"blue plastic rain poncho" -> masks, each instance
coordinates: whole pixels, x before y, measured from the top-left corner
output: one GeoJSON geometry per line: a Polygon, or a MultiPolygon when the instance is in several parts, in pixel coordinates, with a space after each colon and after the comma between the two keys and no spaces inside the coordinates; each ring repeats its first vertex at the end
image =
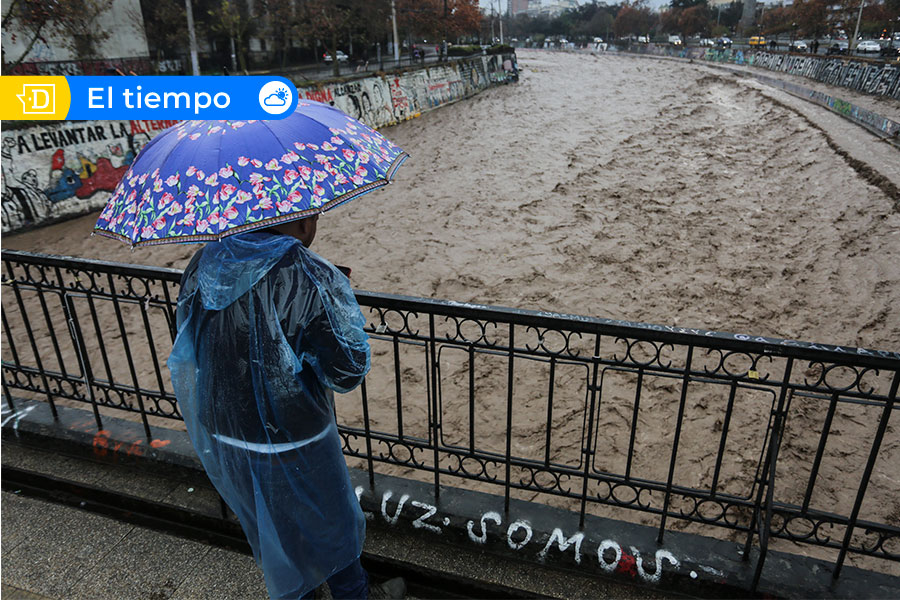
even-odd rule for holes
{"type": "Polygon", "coordinates": [[[272,598],[299,598],[360,556],[366,523],[349,479],[334,418],[333,391],[346,392],[358,386],[369,369],[370,353],[363,317],[347,279],[336,268],[291,237],[262,231],[234,235],[209,244],[196,254],[183,275],[177,310],[178,334],[168,362],[177,399],[194,446],[213,484],[240,520],[272,598]]]}

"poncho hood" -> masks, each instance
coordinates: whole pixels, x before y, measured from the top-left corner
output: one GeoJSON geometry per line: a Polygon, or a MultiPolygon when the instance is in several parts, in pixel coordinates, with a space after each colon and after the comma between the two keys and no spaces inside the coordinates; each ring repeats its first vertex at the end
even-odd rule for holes
{"type": "Polygon", "coordinates": [[[249,232],[225,237],[220,241],[209,243],[203,250],[197,268],[197,283],[203,307],[208,310],[220,310],[229,306],[244,294],[272,269],[291,248],[303,245],[293,237],[260,232],[249,232]]]}

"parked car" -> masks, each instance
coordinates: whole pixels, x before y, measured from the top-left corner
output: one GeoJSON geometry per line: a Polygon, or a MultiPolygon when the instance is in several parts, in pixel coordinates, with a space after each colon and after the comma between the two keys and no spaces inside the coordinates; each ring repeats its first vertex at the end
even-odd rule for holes
{"type": "Polygon", "coordinates": [[[766,47],[766,41],[763,36],[751,36],[748,43],[752,47],[766,47]]]}
{"type": "Polygon", "coordinates": [[[791,42],[790,49],[793,51],[806,52],[810,49],[807,44],[804,40],[795,40],[791,42]]]}
{"type": "Polygon", "coordinates": [[[637,40],[639,44],[640,43],[649,43],[650,41],[650,37],[648,36],[638,36],[637,40]]]}
{"type": "Polygon", "coordinates": [[[875,40],[862,40],[856,47],[856,51],[862,53],[880,53],[882,48],[881,44],[875,40]]]}
{"type": "Polygon", "coordinates": [[[900,39],[892,42],[890,41],[881,47],[880,56],[891,59],[896,59],[900,60],[900,39]]]}
{"type": "Polygon", "coordinates": [[[826,55],[846,55],[848,51],[848,43],[845,41],[833,41],[826,51],[826,55]]]}
{"type": "MultiPolygon", "coordinates": [[[[336,54],[339,63],[342,62],[348,62],[349,58],[343,51],[337,50],[336,54]]],[[[323,56],[324,62],[329,63],[333,61],[332,54],[326,52],[323,56]]]]}

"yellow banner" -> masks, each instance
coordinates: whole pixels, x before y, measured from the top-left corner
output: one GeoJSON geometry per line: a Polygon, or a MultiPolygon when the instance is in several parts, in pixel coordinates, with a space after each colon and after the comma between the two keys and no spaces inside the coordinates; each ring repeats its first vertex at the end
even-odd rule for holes
{"type": "Polygon", "coordinates": [[[65,120],[70,106],[70,91],[65,76],[1,76],[0,81],[0,120],[65,120]]]}

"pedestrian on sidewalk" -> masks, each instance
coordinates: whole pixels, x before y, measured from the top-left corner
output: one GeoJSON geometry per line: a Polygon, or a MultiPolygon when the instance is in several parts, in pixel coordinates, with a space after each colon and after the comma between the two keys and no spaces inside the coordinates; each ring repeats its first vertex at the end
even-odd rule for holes
{"type": "Polygon", "coordinates": [[[333,392],[350,392],[362,382],[370,367],[370,351],[363,317],[347,277],[332,264],[308,249],[317,233],[318,214],[258,231],[239,233],[208,244],[195,254],[183,275],[177,310],[178,334],[168,363],[179,405],[196,450],[213,484],[237,515],[264,575],[270,597],[280,599],[312,598],[314,590],[327,579],[333,598],[404,598],[406,584],[399,578],[369,588],[368,576],[359,561],[365,534],[365,520],[350,480],[335,420],[333,392]]]}

